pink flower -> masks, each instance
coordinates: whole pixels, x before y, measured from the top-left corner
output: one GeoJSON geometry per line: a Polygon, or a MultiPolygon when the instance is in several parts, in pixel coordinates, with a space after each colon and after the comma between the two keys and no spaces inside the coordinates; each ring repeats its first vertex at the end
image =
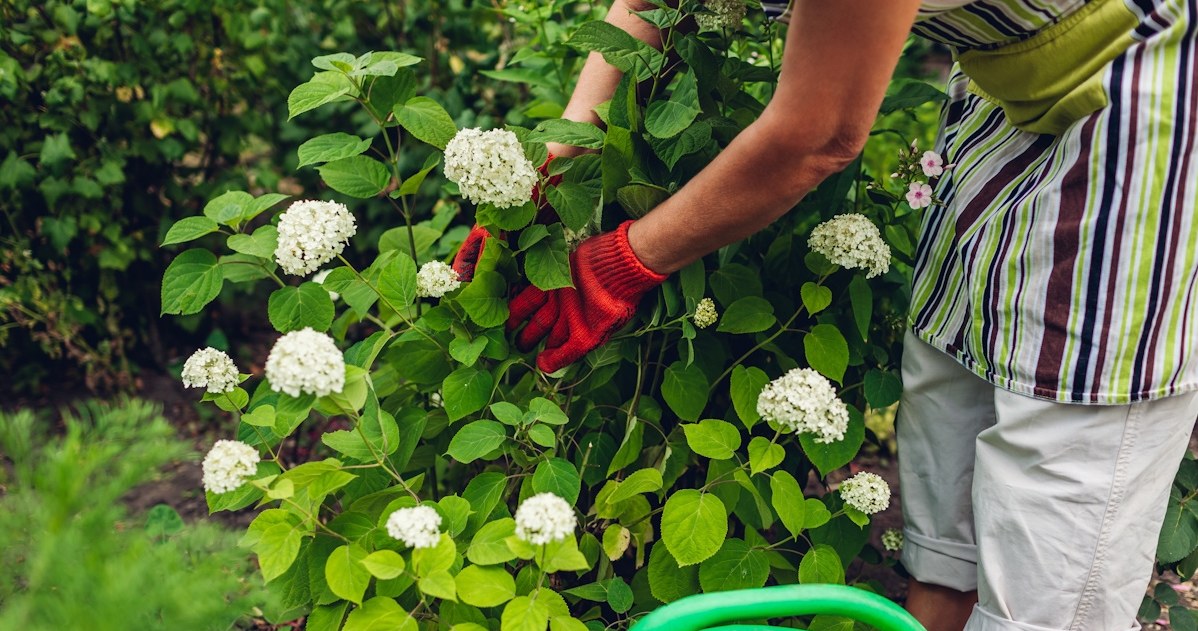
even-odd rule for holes
{"type": "Polygon", "coordinates": [[[932,202],[932,197],[933,193],[932,189],[928,184],[919,182],[912,182],[906,195],[906,198],[910,206],[914,209],[918,209],[930,206],[932,202]]]}
{"type": "Polygon", "coordinates": [[[923,172],[928,177],[937,177],[943,174],[944,170],[943,160],[940,155],[933,151],[925,151],[922,156],[920,162],[923,172]]]}

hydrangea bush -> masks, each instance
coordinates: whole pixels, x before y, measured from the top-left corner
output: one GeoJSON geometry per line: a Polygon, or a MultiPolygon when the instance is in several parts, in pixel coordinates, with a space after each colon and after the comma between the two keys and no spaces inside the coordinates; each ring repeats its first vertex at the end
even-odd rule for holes
{"type": "MultiPolygon", "coordinates": [[[[219,232],[224,248],[180,251],[163,276],[163,312],[196,314],[229,283],[273,285],[265,310],[279,336],[260,376],[237,374],[231,363],[202,350],[186,377],[238,420],[204,462],[210,510],[260,509],[244,537],[270,586],[307,618],[308,630],[381,628],[522,631],[628,629],[642,613],[688,594],[785,583],[856,582],[850,562],[893,563],[870,539],[870,516],[890,502],[885,481],[869,473],[836,483],[867,440],[866,417],[897,402],[899,351],[918,217],[905,197],[911,183],[926,186],[928,156],[903,148],[896,177],[878,177],[857,161],[767,230],[693,263],[646,298],[632,323],[578,363],[551,375],[537,371],[532,356],[517,352],[504,329],[510,292],[526,283],[548,290],[572,284],[567,253],[575,240],[642,215],[670,196],[760,114],[777,79],[778,28],[744,20],[693,29],[691,17],[713,11],[689,1],[638,13],[666,32],[661,52],[598,20],[565,30],[554,17],[575,4],[561,0],[502,12],[535,37],[495,79],[525,81],[541,103],[566,97],[541,79],[595,51],[626,73],[613,98],[598,109],[606,127],[555,119],[554,108],[537,109],[544,119],[493,130],[461,129],[436,100],[420,94],[421,58],[397,51],[315,57],[313,78],[290,93],[291,116],[338,102],[359,107],[374,124],[317,135],[299,147],[300,164],[319,169],[329,202],[229,191],[171,229],[165,241],[177,245],[219,232]],[[393,207],[396,222],[375,243],[357,243],[354,215],[339,200],[393,207]],[[473,220],[491,230],[472,279],[465,283],[447,264],[473,220]],[[310,461],[294,462],[281,448],[314,433],[320,437],[310,461]],[[547,141],[585,147],[590,153],[547,161],[547,141]],[[400,170],[404,151],[428,155],[419,171],[400,170]],[[542,191],[552,212],[539,212],[532,188],[542,191]]],[[[882,108],[886,114],[942,98],[934,88],[910,81],[897,84],[882,108]]],[[[800,621],[816,629],[837,620],[800,621]]]]}

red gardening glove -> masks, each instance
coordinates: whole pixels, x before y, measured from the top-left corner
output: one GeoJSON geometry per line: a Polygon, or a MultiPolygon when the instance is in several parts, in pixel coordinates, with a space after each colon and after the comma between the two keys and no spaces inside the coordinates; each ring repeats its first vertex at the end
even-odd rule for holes
{"type": "MultiPolygon", "coordinates": [[[[472,280],[477,264],[483,253],[486,238],[492,235],[481,225],[475,224],[463,242],[453,261],[452,266],[462,282],[468,282],[472,280]]],[[[556,157],[550,153],[538,170],[542,177],[548,178],[548,184],[556,186],[562,179],[560,174],[549,177],[548,172],[548,165],[556,157]]],[[[538,184],[532,190],[531,199],[536,200],[539,209],[543,210],[549,205],[538,184]]]]}
{"type": "Polygon", "coordinates": [[[517,348],[526,353],[542,339],[546,339],[545,349],[537,356],[537,365],[543,372],[552,373],[577,361],[590,351],[602,345],[634,316],[638,304],[643,295],[664,281],[666,276],[655,272],[644,265],[629,246],[627,234],[631,219],[620,225],[618,230],[587,239],[569,256],[574,286],[546,292],[529,285],[510,302],[509,332],[528,322],[516,339],[517,348]]]}

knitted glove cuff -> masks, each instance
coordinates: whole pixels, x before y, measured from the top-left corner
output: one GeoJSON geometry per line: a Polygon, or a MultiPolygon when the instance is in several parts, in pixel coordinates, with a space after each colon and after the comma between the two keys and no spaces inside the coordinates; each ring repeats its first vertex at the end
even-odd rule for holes
{"type": "MultiPolygon", "coordinates": [[[[632,249],[628,241],[628,230],[633,221],[629,220],[622,223],[615,231],[592,238],[578,249],[587,248],[585,260],[591,274],[596,282],[613,298],[630,302],[637,302],[644,293],[661,284],[668,277],[650,269],[643,264],[632,249]]],[[[578,260],[584,259],[580,250],[578,260]]]]}

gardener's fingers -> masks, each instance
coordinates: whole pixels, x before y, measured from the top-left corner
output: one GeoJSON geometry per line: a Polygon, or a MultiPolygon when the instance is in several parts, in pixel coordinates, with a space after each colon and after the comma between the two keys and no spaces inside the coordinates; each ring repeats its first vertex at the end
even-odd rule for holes
{"type": "Polygon", "coordinates": [[[559,301],[556,292],[547,292],[544,304],[528,318],[528,323],[516,338],[517,348],[526,353],[549,334],[559,319],[559,301]]]}
{"type": "Polygon", "coordinates": [[[545,304],[548,299],[548,294],[534,286],[527,286],[516,294],[509,303],[509,315],[506,325],[508,332],[513,332],[545,304]]]}

